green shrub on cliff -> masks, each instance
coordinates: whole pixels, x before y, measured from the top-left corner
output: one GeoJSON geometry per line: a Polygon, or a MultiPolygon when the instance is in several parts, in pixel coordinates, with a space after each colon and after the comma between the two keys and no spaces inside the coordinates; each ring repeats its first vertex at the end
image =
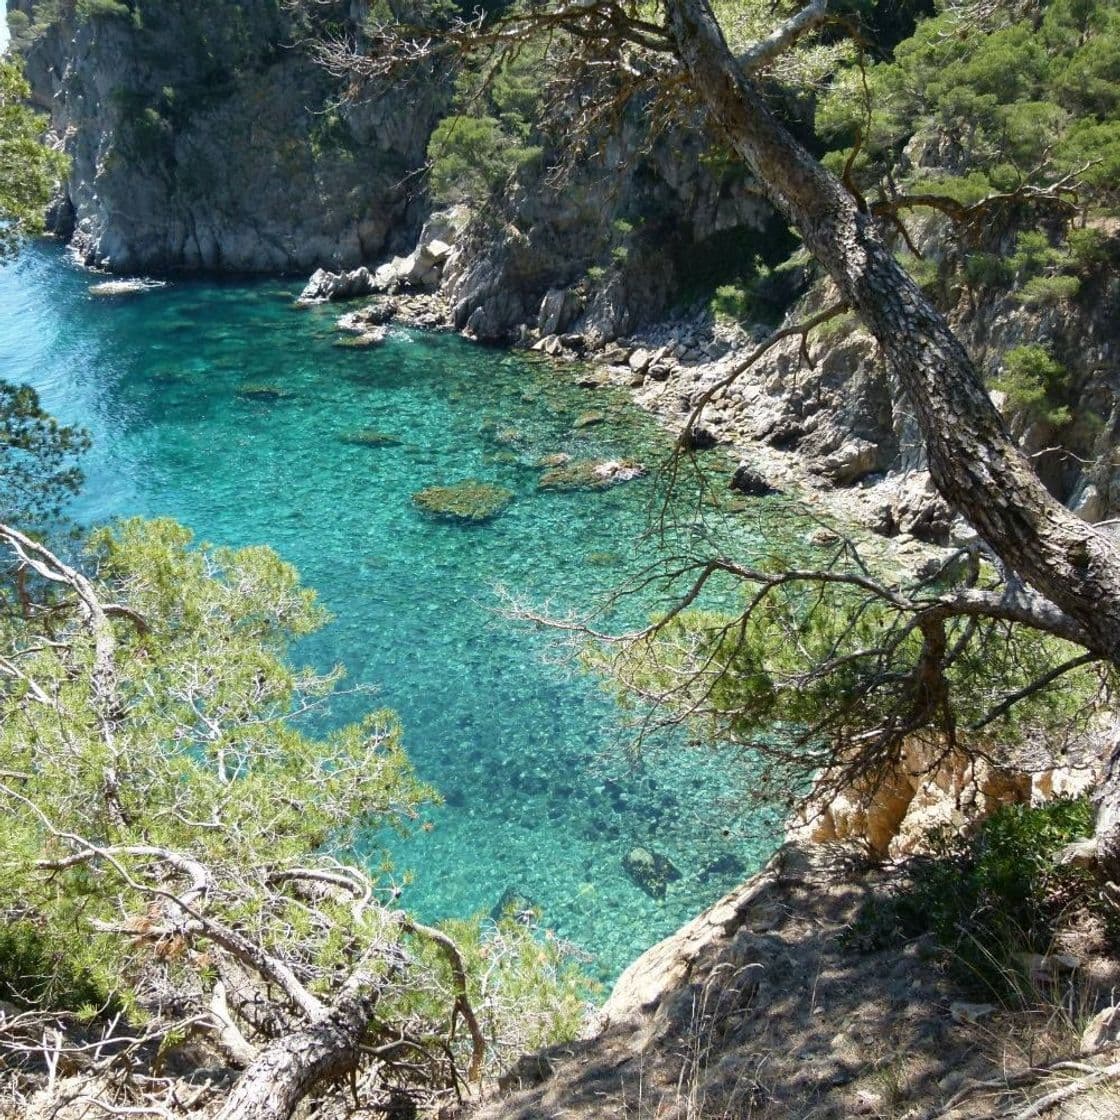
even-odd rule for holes
{"type": "Polygon", "coordinates": [[[955,979],[986,998],[1033,997],[1035,980],[1030,973],[1030,955],[1052,953],[1055,927],[1075,914],[1089,915],[1116,934],[1116,917],[1101,899],[1093,873],[1057,860],[1063,846],[1092,834],[1094,811],[1090,799],[1060,798],[1037,807],[1017,803],[1001,807],[967,836],[946,830],[929,836],[930,854],[910,861],[910,883],[891,898],[867,904],[846,937],[851,945],[871,951],[932,932],[955,979]]]}
{"type": "Polygon", "coordinates": [[[504,60],[494,71],[483,75],[468,69],[457,79],[453,113],[442,120],[432,134],[428,148],[433,198],[442,203],[485,202],[494,192],[505,186],[518,171],[533,164],[541,155],[542,148],[532,140],[547,70],[544,47],[530,42],[521,52],[504,60]]]}
{"type": "Polygon", "coordinates": [[[41,141],[45,120],[26,107],[30,91],[17,63],[0,58],[0,260],[14,253],[23,238],[43,232],[44,213],[53,187],[66,171],[65,156],[46,147],[41,141]]]}
{"type": "MultiPolygon", "coordinates": [[[[905,145],[915,139],[922,149],[920,166],[950,166],[952,177],[966,176],[986,190],[1007,190],[1014,180],[1044,185],[1074,173],[1100,203],[1115,204],[1120,125],[1115,112],[1120,96],[1120,9],[1106,0],[1036,0],[1024,9],[997,5],[986,8],[951,7],[919,23],[912,37],[899,43],[892,58],[866,69],[868,101],[859,69],[846,70],[820,104],[816,125],[821,135],[850,143],[858,134],[860,146],[855,165],[857,181],[869,187],[895,165],[905,145]]],[[[843,167],[851,150],[831,155],[832,166],[843,167]]]]}
{"type": "Polygon", "coordinates": [[[79,18],[88,19],[102,17],[130,18],[134,15],[131,7],[122,0],[76,0],[76,12],[79,18]]]}
{"type": "Polygon", "coordinates": [[[494,117],[484,116],[450,115],[439,122],[429,141],[428,154],[431,165],[431,188],[433,196],[438,202],[449,203],[486,200],[494,190],[502,188],[518,170],[540,156],[539,148],[518,143],[494,117]]]}

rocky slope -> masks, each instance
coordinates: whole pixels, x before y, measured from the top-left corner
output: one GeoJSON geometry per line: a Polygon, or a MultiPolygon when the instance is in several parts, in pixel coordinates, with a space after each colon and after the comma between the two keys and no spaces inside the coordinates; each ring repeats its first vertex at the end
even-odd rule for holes
{"type": "MultiPolygon", "coordinates": [[[[275,0],[197,4],[188,0],[75,6],[74,0],[18,0],[14,9],[29,13],[34,33],[27,35],[28,72],[39,100],[72,160],[72,172],[56,211],[56,224],[85,262],[119,272],[148,270],[305,271],[321,264],[347,268],[376,257],[414,237],[422,214],[407,177],[424,163],[426,143],[445,94],[439,81],[402,84],[355,104],[339,104],[340,86],[314,64],[299,42],[309,29],[298,11],[275,0]]],[[[311,8],[316,20],[352,27],[366,8],[362,3],[339,2],[311,8]]]]}
{"type": "MultiPolygon", "coordinates": [[[[476,1111],[473,1120],[530,1120],[620,1117],[683,1120],[724,1117],[784,1120],[868,1117],[953,1120],[1017,1114],[1012,1107],[1043,1094],[1044,1065],[1056,1055],[1083,1052],[1081,1067],[1088,1072],[1115,1059],[1115,1038],[1098,1026],[1081,1037],[1079,1026],[1058,1020],[1040,1023],[1040,1015],[972,1002],[939,967],[931,942],[923,938],[897,949],[863,946],[850,933],[858,915],[899,887],[904,879],[896,869],[868,870],[850,850],[788,845],[759,874],[640,958],[624,973],[585,1039],[524,1058],[505,1080],[507,1095],[476,1111]]],[[[1113,1115],[1120,1097],[1107,1084],[1046,1115],[1089,1118],[1113,1115]]],[[[1116,962],[1103,962],[1090,999],[1107,1002],[1116,962]]],[[[1093,1001],[1082,1009],[1090,1019],[1098,1006],[1093,1001]]]]}

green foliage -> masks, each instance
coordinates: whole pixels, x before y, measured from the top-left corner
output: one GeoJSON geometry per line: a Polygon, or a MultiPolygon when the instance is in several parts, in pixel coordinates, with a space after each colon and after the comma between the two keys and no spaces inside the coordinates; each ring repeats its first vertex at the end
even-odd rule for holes
{"type": "Polygon", "coordinates": [[[750,323],[777,324],[791,300],[788,269],[780,266],[771,269],[760,253],[752,253],[738,267],[739,275],[735,282],[720,284],[715,288],[708,305],[712,314],[718,318],[745,324],[750,323]]]}
{"type": "MultiPolygon", "coordinates": [[[[105,991],[128,992],[127,945],[111,936],[90,947],[89,921],[144,909],[144,900],[116,878],[81,864],[44,881],[34,863],[56,849],[50,828],[118,844],[158,844],[253,877],[253,868],[283,867],[327,849],[349,859],[381,827],[405,829],[433,794],[415,778],[403,751],[399,726],[385,711],[315,739],[301,731],[293,717],[326,697],[338,677],[292,668],[285,659],[291,642],[321,625],[326,616],[291,568],[268,549],[191,549],[189,532],[169,521],[129,521],[94,534],[89,545],[98,594],[133,611],[144,623],[115,622],[114,692],[119,710],[110,736],[97,732],[105,719],[92,676],[94,638],[71,602],[54,596],[49,616],[27,611],[18,582],[5,585],[0,603],[0,647],[21,672],[4,680],[0,697],[0,771],[22,776],[17,785],[4,785],[6,828],[0,844],[0,897],[19,900],[55,938],[66,938],[66,966],[105,991]]],[[[249,896],[228,903],[252,908],[249,896]]]]}
{"type": "Polygon", "coordinates": [[[889,899],[874,902],[864,909],[849,936],[849,942],[873,949],[929,932],[934,934],[956,979],[988,996],[1006,997],[1026,993],[1029,979],[1017,957],[1023,953],[1046,953],[1051,949],[1056,923],[1074,909],[1095,913],[1116,927],[1101,901],[1091,871],[1056,864],[1056,855],[1066,844],[1093,834],[1094,808],[1089,798],[1060,798],[1037,807],[1019,804],[1001,807],[969,835],[943,831],[928,838],[933,855],[912,861],[909,886],[889,899]]]}
{"type": "Polygon", "coordinates": [[[485,202],[495,191],[505,186],[518,172],[536,163],[543,150],[534,140],[534,130],[544,86],[549,71],[545,44],[529,41],[482,72],[467,69],[457,80],[454,104],[456,112],[440,121],[428,144],[433,198],[444,203],[485,202]]]}
{"type": "Polygon", "coordinates": [[[507,1060],[554,1042],[570,1041],[578,1036],[583,1026],[589,1001],[597,994],[597,987],[574,961],[570,948],[549,932],[505,916],[498,920],[449,921],[445,927],[463,952],[472,1000],[480,1013],[480,1023],[490,1045],[507,1060]]]}
{"type": "Polygon", "coordinates": [[[716,288],[709,305],[710,310],[718,317],[738,322],[746,320],[750,306],[750,299],[749,294],[743,287],[732,284],[726,284],[716,288]]]}
{"type": "Polygon", "coordinates": [[[0,521],[15,522],[36,530],[44,530],[60,516],[64,502],[77,492],[83,478],[76,459],[89,447],[89,437],[82,429],[60,425],[55,418],[42,409],[36,392],[29,387],[0,382],[0,521]]]}
{"type": "MultiPolygon", "coordinates": [[[[937,755],[950,734],[960,751],[986,751],[1038,736],[1056,743],[1085,725],[1103,681],[1092,666],[1066,667],[1079,649],[1028,627],[953,616],[927,632],[917,623],[919,607],[865,590],[866,568],[832,575],[852,583],[789,576],[783,561],[774,561],[742,588],[744,612],[692,608],[665,620],[631,643],[587,654],[591,665],[611,674],[624,703],[656,704],[660,721],[686,723],[700,741],[745,745],[764,759],[752,781],[758,797],[795,803],[810,775],[823,773],[840,785],[871,784],[897,764],[901,752],[925,743],[937,755]]],[[[938,583],[916,593],[918,602],[934,603],[956,586],[976,586],[983,573],[965,568],[943,572],[938,583]]]]}
{"type": "Polygon", "coordinates": [[[76,13],[80,19],[107,18],[122,18],[131,19],[133,12],[129,5],[121,0],[77,0],[76,7],[76,13]]]}
{"type": "Polygon", "coordinates": [[[62,155],[45,147],[39,138],[46,122],[25,106],[30,91],[18,65],[0,57],[0,261],[14,253],[23,239],[42,232],[44,227],[43,214],[55,184],[66,172],[66,160],[62,155]]]}
{"type": "Polygon", "coordinates": [[[1013,348],[1005,354],[1000,375],[992,381],[992,387],[1006,394],[1008,412],[1025,415],[1030,421],[1041,421],[1056,427],[1069,423],[1071,416],[1070,410],[1062,401],[1069,391],[1067,371],[1041,345],[1029,344],[1013,348]]]}
{"type": "Polygon", "coordinates": [[[23,1004],[73,1011],[87,1007],[110,1008],[113,1002],[112,992],[105,986],[103,970],[97,967],[98,951],[88,952],[82,947],[80,930],[64,930],[35,916],[9,911],[0,930],[0,999],[18,1000],[23,1004]]]}
{"type": "MultiPolygon", "coordinates": [[[[1109,0],[1043,0],[1024,12],[998,5],[978,14],[954,6],[918,23],[913,35],[898,45],[891,59],[866,68],[869,104],[858,69],[844,70],[820,104],[816,122],[820,134],[848,147],[859,134],[862,148],[853,170],[866,186],[879,180],[912,138],[944,147],[953,163],[964,170],[940,181],[938,188],[962,201],[972,201],[985,181],[989,190],[1006,190],[1015,183],[1051,184],[1074,172],[1096,202],[1115,203],[1120,162],[1120,123],[1115,116],[1120,94],[1120,9],[1109,0]],[[959,197],[962,180],[969,184],[969,199],[959,197]]],[[[844,164],[846,151],[832,155],[832,167],[844,164]]]]}
{"type": "MultiPolygon", "coordinates": [[[[408,830],[435,794],[418,781],[402,749],[400,727],[390,712],[374,712],[359,723],[312,738],[300,718],[328,697],[338,677],[295,668],[287,661],[292,642],[320,627],[327,616],[293,570],[268,549],[192,547],[190,532],[171,521],[129,521],[91,534],[89,594],[32,585],[11,569],[0,586],[0,793],[6,824],[0,843],[0,995],[26,1005],[71,1010],[84,1019],[121,1011],[133,1022],[168,1012],[157,993],[173,993],[171,1014],[179,1020],[207,1004],[223,949],[250,963],[257,949],[293,966],[306,988],[330,1000],[355,963],[378,978],[379,996],[370,1038],[396,1044],[406,1028],[412,1050],[464,1059],[465,1038],[446,1039],[446,1017],[459,992],[444,952],[401,913],[377,901],[378,867],[369,882],[346,875],[348,865],[384,862],[383,829],[408,830]],[[196,920],[183,920],[184,907],[159,905],[194,875],[192,860],[205,869],[208,885],[191,900],[196,920]],[[256,948],[231,950],[210,922],[256,948]],[[355,882],[364,902],[323,884],[355,882]],[[90,599],[113,606],[101,623],[89,612],[90,599]],[[287,888],[311,877],[311,892],[287,888]]],[[[469,973],[468,989],[490,1039],[490,1072],[520,1051],[576,1034],[590,989],[567,947],[548,934],[506,921],[454,923],[469,973]]]]}
{"type": "Polygon", "coordinates": [[[1025,283],[1018,297],[1023,302],[1031,306],[1043,306],[1067,301],[1075,297],[1080,287],[1080,282],[1076,276],[1036,276],[1025,283]]]}
{"type": "Polygon", "coordinates": [[[503,187],[515,173],[539,157],[540,148],[518,144],[497,119],[487,116],[452,115],[441,119],[429,142],[428,155],[431,162],[431,188],[434,199],[444,203],[486,200],[493,191],[503,187]]]}

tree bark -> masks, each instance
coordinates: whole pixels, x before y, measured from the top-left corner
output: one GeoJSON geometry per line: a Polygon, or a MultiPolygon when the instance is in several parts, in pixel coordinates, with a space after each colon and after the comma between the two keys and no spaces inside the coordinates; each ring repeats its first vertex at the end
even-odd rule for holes
{"type": "MultiPolygon", "coordinates": [[[[877,340],[889,366],[916,413],[926,446],[931,475],[941,494],[964,515],[1010,570],[1057,606],[1083,632],[1085,647],[1120,666],[1120,550],[1107,538],[1050,496],[1012,439],[965,350],[947,324],[884,244],[871,217],[841,183],[807,152],[771,113],[759,92],[731,55],[707,0],[666,0],[671,31],[691,82],[772,201],[789,216],[809,249],[877,340]]],[[[1120,822],[1110,821],[1108,838],[1098,834],[1102,854],[1111,857],[1110,876],[1120,879],[1120,822]]],[[[1120,799],[1120,762],[1117,758],[1106,781],[1105,801],[1120,799]]]]}
{"type": "Polygon", "coordinates": [[[366,987],[345,991],[336,1003],[327,1009],[307,1028],[277,1040],[262,1051],[239,1079],[215,1120],[287,1120],[307,1094],[325,1079],[343,1076],[355,1068],[377,997],[366,987]]]}

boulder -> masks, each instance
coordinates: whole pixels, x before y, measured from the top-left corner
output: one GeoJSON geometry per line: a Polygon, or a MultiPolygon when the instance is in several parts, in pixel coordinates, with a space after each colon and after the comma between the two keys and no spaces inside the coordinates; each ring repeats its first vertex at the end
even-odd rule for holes
{"type": "Polygon", "coordinates": [[[359,309],[340,316],[335,325],[341,330],[360,335],[384,332],[384,325],[396,315],[398,308],[394,300],[380,298],[359,309]]]}
{"type": "Polygon", "coordinates": [[[698,451],[711,450],[719,444],[720,438],[710,429],[698,425],[681,434],[681,444],[685,450],[698,451]]]}
{"type": "Polygon", "coordinates": [[[541,302],[538,314],[538,328],[541,334],[563,334],[574,321],[582,308],[582,301],[576,292],[569,289],[554,288],[547,291],[541,302]]]}
{"type": "Polygon", "coordinates": [[[666,856],[643,847],[634,847],[622,857],[622,866],[627,875],[641,890],[654,899],[664,899],[668,883],[681,879],[681,873],[666,856]]]}
{"type": "Polygon", "coordinates": [[[811,467],[815,472],[823,475],[836,485],[851,485],[880,468],[880,453],[877,445],[866,440],[853,438],[846,441],[830,454],[814,463],[811,467]]]}
{"type": "Polygon", "coordinates": [[[644,372],[649,367],[651,359],[651,353],[642,347],[632,352],[628,360],[628,364],[631,370],[635,372],[644,372]]]}
{"type": "Polygon", "coordinates": [[[1091,1019],[1082,1034],[1080,1042],[1080,1049],[1083,1054],[1091,1054],[1120,1043],[1120,1006],[1114,1005],[1103,1009],[1091,1019]]]}
{"type": "Polygon", "coordinates": [[[750,463],[743,461],[738,467],[732,476],[729,485],[729,489],[753,497],[759,497],[780,494],[779,490],[771,486],[757,468],[750,463]]]}
{"type": "Polygon", "coordinates": [[[954,515],[952,509],[935,488],[928,472],[913,472],[904,480],[891,510],[893,520],[899,533],[907,533],[926,543],[942,546],[949,545],[954,515]]]}
{"type": "Polygon", "coordinates": [[[321,268],[314,272],[296,301],[302,305],[353,298],[372,293],[375,289],[375,278],[365,266],[348,272],[333,273],[321,268]]]}

